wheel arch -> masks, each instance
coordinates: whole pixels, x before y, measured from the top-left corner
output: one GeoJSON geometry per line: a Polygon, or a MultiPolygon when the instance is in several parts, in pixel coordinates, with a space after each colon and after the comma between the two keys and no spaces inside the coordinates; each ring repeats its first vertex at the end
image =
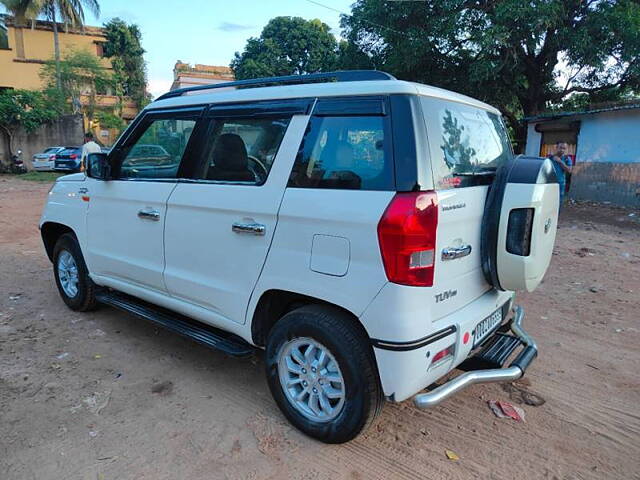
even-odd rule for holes
{"type": "Polygon", "coordinates": [[[360,321],[357,315],[351,311],[341,306],[323,299],[307,295],[292,291],[277,289],[271,289],[263,292],[253,312],[251,326],[251,335],[252,341],[256,346],[264,347],[269,333],[278,320],[291,311],[306,305],[323,305],[337,309],[347,314],[364,334],[366,338],[370,338],[366,330],[360,321]]]}
{"type": "Polygon", "coordinates": [[[41,235],[48,258],[53,262],[53,252],[56,244],[59,238],[66,233],[70,233],[77,238],[75,231],[70,226],[55,222],[46,222],[40,227],[41,235]]]}

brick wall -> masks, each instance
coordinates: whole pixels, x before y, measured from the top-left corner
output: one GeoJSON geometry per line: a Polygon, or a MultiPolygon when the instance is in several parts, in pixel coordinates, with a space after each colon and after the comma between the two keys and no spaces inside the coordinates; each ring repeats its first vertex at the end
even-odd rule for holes
{"type": "Polygon", "coordinates": [[[640,207],[640,163],[614,163],[578,162],[573,171],[569,197],[578,200],[586,200],[600,202],[608,201],[613,204],[630,207],[640,207]]]}

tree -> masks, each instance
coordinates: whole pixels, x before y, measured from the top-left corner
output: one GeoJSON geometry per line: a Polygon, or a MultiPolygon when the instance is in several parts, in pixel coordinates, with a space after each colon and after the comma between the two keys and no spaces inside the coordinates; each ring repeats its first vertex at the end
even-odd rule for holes
{"type": "Polygon", "coordinates": [[[99,16],[100,11],[100,7],[97,0],[35,0],[30,3],[40,6],[40,11],[46,18],[52,22],[54,41],[54,53],[56,69],[56,86],[61,89],[61,78],[60,63],[61,59],[57,18],[59,17],[63,23],[77,28],[84,26],[85,17],[84,12],[85,7],[91,11],[94,15],[99,16]]]}
{"type": "Polygon", "coordinates": [[[82,107],[81,95],[89,96],[89,102],[84,106],[89,122],[93,119],[96,106],[96,95],[105,93],[113,83],[113,78],[102,66],[99,59],[89,51],[83,50],[69,50],[63,59],[58,62],[52,61],[47,62],[42,68],[40,74],[48,88],[50,98],[55,99],[66,113],[79,113],[82,107]]]}
{"type": "Polygon", "coordinates": [[[236,52],[235,56],[230,65],[234,72],[237,79],[244,79],[260,77],[310,73],[332,70],[336,66],[338,46],[335,38],[330,32],[330,27],[317,19],[308,21],[299,17],[275,17],[269,21],[258,38],[253,37],[248,40],[243,53],[236,52]]]}
{"type": "Polygon", "coordinates": [[[608,92],[640,88],[640,3],[633,0],[447,0],[427,0],[419,2],[383,2],[376,0],[357,0],[350,15],[341,17],[344,36],[358,49],[377,61],[380,66],[401,78],[439,86],[474,96],[497,106],[507,118],[521,148],[526,133],[520,118],[536,114],[578,92],[595,96],[608,92]]]}
{"type": "Polygon", "coordinates": [[[104,45],[104,57],[111,58],[117,90],[117,94],[129,96],[134,100],[139,108],[144,107],[149,100],[146,90],[146,67],[143,56],[145,52],[141,45],[141,31],[136,24],[129,25],[119,18],[115,18],[104,25],[107,41],[104,45]]]}
{"type": "Polygon", "coordinates": [[[45,123],[51,122],[59,116],[61,112],[56,107],[55,102],[51,102],[42,92],[26,90],[12,90],[8,89],[0,92],[0,129],[8,154],[8,158],[4,159],[10,164],[13,153],[12,144],[13,138],[17,130],[21,127],[28,132],[32,132],[45,123]]]}

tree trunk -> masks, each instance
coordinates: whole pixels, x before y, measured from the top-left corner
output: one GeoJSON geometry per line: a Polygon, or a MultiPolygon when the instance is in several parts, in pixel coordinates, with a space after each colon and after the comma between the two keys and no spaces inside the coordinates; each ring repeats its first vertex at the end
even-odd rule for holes
{"type": "Polygon", "coordinates": [[[0,160],[0,172],[6,171],[10,171],[12,164],[12,156],[13,154],[11,146],[11,139],[12,135],[10,130],[4,127],[0,127],[0,135],[5,145],[6,156],[0,160]]]}
{"type": "Polygon", "coordinates": [[[54,50],[56,73],[56,86],[58,90],[61,90],[61,77],[60,54],[60,50],[58,28],[56,17],[55,7],[53,7],[51,13],[52,22],[53,26],[54,46],[54,50]]]}

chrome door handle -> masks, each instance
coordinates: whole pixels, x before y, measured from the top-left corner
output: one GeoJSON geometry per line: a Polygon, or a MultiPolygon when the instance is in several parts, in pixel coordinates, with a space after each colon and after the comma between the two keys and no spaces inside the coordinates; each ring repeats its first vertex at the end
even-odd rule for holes
{"type": "Polygon", "coordinates": [[[160,217],[160,212],[156,210],[152,209],[142,209],[137,214],[139,218],[144,219],[156,221],[159,221],[160,217]]]}
{"type": "Polygon", "coordinates": [[[256,235],[261,236],[265,235],[266,230],[266,226],[262,224],[256,223],[243,223],[237,222],[232,224],[232,231],[236,233],[244,233],[256,235]]]}
{"type": "Polygon", "coordinates": [[[443,249],[442,254],[442,260],[451,260],[467,256],[471,253],[472,249],[471,245],[465,245],[458,247],[448,247],[443,249]]]}

